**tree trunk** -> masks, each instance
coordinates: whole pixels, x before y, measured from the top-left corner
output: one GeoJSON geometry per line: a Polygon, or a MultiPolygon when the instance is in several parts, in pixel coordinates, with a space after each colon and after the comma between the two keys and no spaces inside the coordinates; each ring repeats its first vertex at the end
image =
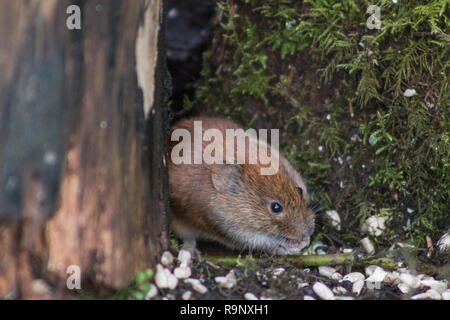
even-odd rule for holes
{"type": "Polygon", "coordinates": [[[79,266],[81,273],[81,288],[101,293],[126,287],[135,272],[154,266],[157,256],[168,244],[167,219],[166,122],[165,110],[162,105],[164,64],[163,47],[163,1],[125,0],[72,1],[66,0],[0,1],[0,297],[23,298],[65,298],[74,293],[66,286],[68,266],[79,266]],[[66,23],[75,11],[66,12],[71,4],[81,8],[81,29],[70,30],[66,23]]]}

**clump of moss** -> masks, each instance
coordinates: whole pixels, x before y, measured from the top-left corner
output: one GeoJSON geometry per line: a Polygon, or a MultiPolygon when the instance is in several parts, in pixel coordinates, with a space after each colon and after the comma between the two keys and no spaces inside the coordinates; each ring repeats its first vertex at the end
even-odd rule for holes
{"type": "Polygon", "coordinates": [[[199,110],[230,116],[247,126],[282,129],[281,143],[284,153],[306,178],[315,200],[320,200],[323,209],[337,209],[343,218],[344,230],[335,236],[345,242],[353,242],[360,238],[359,225],[372,214],[387,217],[389,229],[378,242],[384,243],[407,238],[422,246],[427,234],[436,240],[450,225],[449,192],[450,143],[449,138],[449,69],[450,65],[449,0],[425,1],[407,0],[370,2],[354,0],[308,0],[301,2],[293,0],[228,0],[219,2],[218,16],[220,20],[213,45],[205,57],[204,68],[193,105],[199,110]],[[372,13],[366,13],[371,3],[380,7],[381,21],[380,29],[368,29],[367,22],[372,13]],[[404,96],[407,89],[415,95],[404,96]]]}

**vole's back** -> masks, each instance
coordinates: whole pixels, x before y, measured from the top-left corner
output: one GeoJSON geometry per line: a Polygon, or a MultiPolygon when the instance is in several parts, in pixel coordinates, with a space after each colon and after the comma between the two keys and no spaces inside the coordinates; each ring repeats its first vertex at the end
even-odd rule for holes
{"type": "MultiPolygon", "coordinates": [[[[176,234],[184,240],[186,246],[195,246],[195,240],[201,238],[218,241],[230,247],[254,247],[269,248],[284,239],[294,239],[298,236],[304,243],[312,231],[313,215],[307,209],[308,194],[302,179],[285,158],[279,155],[280,171],[272,176],[261,176],[259,172],[260,165],[205,164],[205,160],[200,164],[194,164],[194,121],[201,121],[201,137],[209,129],[217,129],[223,136],[223,145],[227,144],[225,129],[242,129],[239,125],[229,120],[218,118],[201,117],[183,120],[172,127],[169,139],[169,177],[171,220],[171,225],[176,234]],[[284,206],[285,212],[279,215],[267,214],[267,208],[275,200],[284,206]],[[171,141],[175,129],[182,133],[189,133],[191,141],[171,141]],[[192,163],[180,163],[174,160],[174,156],[185,156],[184,152],[190,152],[192,163]],[[183,143],[191,148],[179,150],[183,143]],[[303,239],[303,232],[309,235],[303,239]],[[302,196],[297,191],[302,189],[302,196]]],[[[202,140],[202,151],[212,142],[202,140]]],[[[248,160],[248,150],[246,150],[246,160],[248,160]]]]}

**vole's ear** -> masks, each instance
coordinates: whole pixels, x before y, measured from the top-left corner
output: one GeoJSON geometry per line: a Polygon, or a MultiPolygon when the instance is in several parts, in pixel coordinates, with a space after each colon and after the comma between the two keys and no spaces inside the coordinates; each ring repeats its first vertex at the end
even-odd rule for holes
{"type": "Polygon", "coordinates": [[[239,180],[241,172],[240,171],[239,166],[233,165],[224,164],[220,164],[213,167],[211,173],[211,180],[214,188],[219,192],[224,193],[226,192],[237,193],[237,188],[239,184],[239,180]]]}

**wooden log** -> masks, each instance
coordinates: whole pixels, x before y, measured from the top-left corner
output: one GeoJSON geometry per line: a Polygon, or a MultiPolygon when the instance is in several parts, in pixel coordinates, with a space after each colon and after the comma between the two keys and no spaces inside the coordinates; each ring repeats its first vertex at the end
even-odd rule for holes
{"type": "Polygon", "coordinates": [[[168,246],[167,218],[166,115],[163,100],[163,77],[165,73],[163,13],[163,1],[132,0],[105,0],[91,1],[41,0],[19,1],[0,0],[0,131],[0,298],[63,298],[72,296],[74,291],[67,288],[67,268],[72,265],[79,266],[81,273],[81,288],[102,294],[126,287],[136,272],[154,266],[161,251],[168,246]],[[74,12],[67,13],[69,5],[77,5],[81,14],[81,29],[70,30],[66,23],[74,12]]]}

